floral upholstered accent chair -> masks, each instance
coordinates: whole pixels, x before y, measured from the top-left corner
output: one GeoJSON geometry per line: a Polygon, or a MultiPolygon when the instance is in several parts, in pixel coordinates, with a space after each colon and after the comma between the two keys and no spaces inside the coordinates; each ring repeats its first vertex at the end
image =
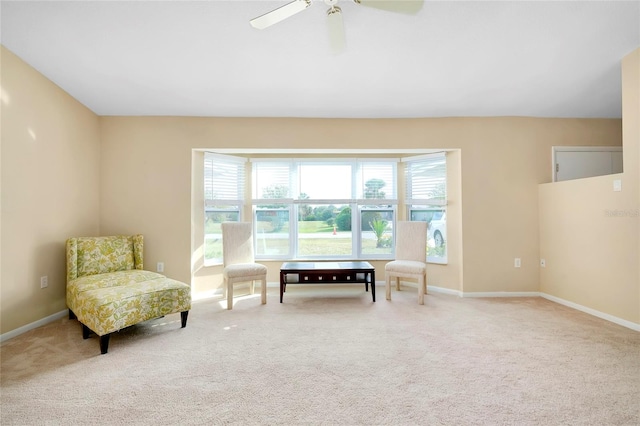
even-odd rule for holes
{"type": "Polygon", "coordinates": [[[92,331],[100,337],[101,354],[107,353],[110,334],[146,320],[180,312],[182,327],[186,326],[188,312],[191,307],[191,290],[189,285],[143,269],[143,235],[127,236],[85,237],[69,238],[66,243],[67,269],[67,279],[66,296],[70,319],[77,318],[83,327],[83,337],[87,339],[92,331]]]}

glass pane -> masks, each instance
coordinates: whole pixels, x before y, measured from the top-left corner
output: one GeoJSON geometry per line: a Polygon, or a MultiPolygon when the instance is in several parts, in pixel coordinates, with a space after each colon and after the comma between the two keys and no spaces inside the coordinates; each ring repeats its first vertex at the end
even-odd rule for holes
{"type": "Polygon", "coordinates": [[[446,211],[442,209],[424,207],[426,208],[412,208],[410,211],[410,220],[415,221],[425,221],[428,223],[427,234],[427,258],[446,258],[446,243],[447,239],[446,224],[446,211]]]}
{"type": "Polygon", "coordinates": [[[289,255],[290,251],[290,225],[289,210],[287,206],[276,206],[268,208],[259,208],[256,212],[256,245],[255,250],[256,256],[276,256],[289,255]]]}
{"type": "Polygon", "coordinates": [[[349,164],[328,164],[301,164],[299,170],[300,190],[299,199],[307,199],[326,200],[330,199],[341,200],[352,198],[352,166],[349,164]]]}
{"type": "Polygon", "coordinates": [[[446,157],[441,154],[435,154],[424,159],[408,162],[405,169],[406,175],[406,198],[409,200],[429,200],[431,204],[437,202],[446,203],[446,157]]]}
{"type": "Polygon", "coordinates": [[[396,169],[396,164],[387,162],[382,163],[370,162],[364,162],[359,164],[359,179],[361,180],[358,184],[358,198],[371,199],[396,199],[396,187],[395,183],[396,169]]]}
{"type": "Polygon", "coordinates": [[[230,203],[235,205],[244,200],[245,182],[245,169],[246,159],[237,157],[215,154],[206,152],[204,158],[204,190],[205,206],[214,208],[218,208],[225,203],[230,203]]]}
{"type": "Polygon", "coordinates": [[[235,210],[225,209],[206,208],[205,213],[205,227],[204,256],[205,262],[217,261],[222,262],[223,255],[222,246],[221,223],[226,221],[235,222],[239,222],[239,209],[236,205],[235,210]]]}
{"type": "Polygon", "coordinates": [[[351,209],[348,205],[339,206],[320,204],[300,204],[298,208],[298,255],[303,256],[350,256],[352,252],[351,209]]]}
{"type": "Polygon", "coordinates": [[[290,163],[284,163],[276,162],[274,163],[254,163],[253,172],[253,198],[264,199],[281,199],[292,198],[290,185],[291,167],[290,163]]]}
{"type": "Polygon", "coordinates": [[[393,230],[394,214],[393,210],[379,210],[367,209],[361,211],[361,249],[363,255],[384,254],[391,254],[393,249],[393,230]]]}

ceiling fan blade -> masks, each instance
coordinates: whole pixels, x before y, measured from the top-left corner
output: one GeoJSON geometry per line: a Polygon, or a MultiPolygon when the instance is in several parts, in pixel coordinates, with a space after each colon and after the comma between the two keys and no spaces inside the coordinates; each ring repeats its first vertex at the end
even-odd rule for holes
{"type": "Polygon", "coordinates": [[[365,6],[379,9],[392,12],[411,14],[417,14],[421,9],[424,2],[423,0],[354,0],[355,3],[365,6]]]}
{"type": "Polygon", "coordinates": [[[333,7],[327,11],[327,24],[330,46],[333,53],[338,54],[344,50],[345,46],[345,37],[343,19],[340,7],[333,7]]]}
{"type": "Polygon", "coordinates": [[[258,29],[263,29],[275,24],[296,14],[311,6],[311,0],[295,0],[267,13],[255,18],[250,21],[251,26],[258,29]]]}

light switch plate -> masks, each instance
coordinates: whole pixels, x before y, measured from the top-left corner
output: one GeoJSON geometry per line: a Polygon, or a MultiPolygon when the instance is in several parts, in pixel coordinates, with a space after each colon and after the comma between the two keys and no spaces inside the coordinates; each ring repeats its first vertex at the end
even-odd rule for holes
{"type": "Polygon", "coordinates": [[[619,179],[615,179],[613,182],[613,191],[617,192],[620,191],[621,191],[621,180],[619,179]]]}

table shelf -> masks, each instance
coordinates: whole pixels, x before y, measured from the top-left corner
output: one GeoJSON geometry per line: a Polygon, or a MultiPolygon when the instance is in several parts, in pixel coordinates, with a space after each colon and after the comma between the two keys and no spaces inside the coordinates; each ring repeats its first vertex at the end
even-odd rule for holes
{"type": "Polygon", "coordinates": [[[282,303],[287,284],[332,284],[336,283],[352,284],[365,284],[365,291],[371,284],[373,301],[375,302],[375,269],[367,262],[287,262],[282,265],[280,272],[280,302],[282,303]]]}

